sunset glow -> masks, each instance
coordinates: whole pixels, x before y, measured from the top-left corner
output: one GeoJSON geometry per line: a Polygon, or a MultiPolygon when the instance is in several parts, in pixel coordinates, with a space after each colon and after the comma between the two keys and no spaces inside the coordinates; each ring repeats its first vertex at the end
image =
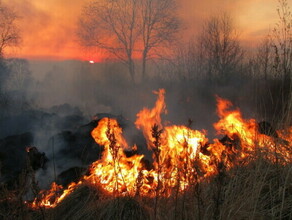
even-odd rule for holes
{"type": "MultiPolygon", "coordinates": [[[[21,57],[31,59],[50,59],[61,60],[68,59],[91,60],[90,56],[95,56],[97,60],[102,60],[106,55],[86,51],[80,47],[76,35],[76,26],[83,7],[90,0],[62,1],[52,0],[46,1],[30,0],[32,1],[22,0],[3,0],[3,2],[11,6],[17,13],[20,17],[19,26],[21,30],[22,41],[20,47],[7,50],[7,56],[12,57],[21,57]]],[[[200,29],[204,18],[216,13],[224,11],[231,12],[239,31],[242,42],[248,42],[250,46],[255,47],[260,40],[267,34],[270,27],[276,23],[277,17],[276,6],[277,2],[273,0],[263,1],[265,0],[249,1],[232,1],[226,0],[218,2],[213,0],[199,1],[182,0],[179,14],[189,27],[188,30],[184,30],[183,36],[191,36],[196,34],[200,29]]]]}

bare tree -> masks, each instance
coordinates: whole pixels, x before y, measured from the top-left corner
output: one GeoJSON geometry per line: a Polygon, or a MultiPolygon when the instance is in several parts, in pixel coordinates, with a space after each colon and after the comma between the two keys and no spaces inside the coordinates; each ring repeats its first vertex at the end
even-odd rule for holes
{"type": "Polygon", "coordinates": [[[18,17],[17,16],[14,12],[14,11],[4,5],[1,0],[0,1],[0,105],[1,107],[0,118],[7,109],[7,112],[9,112],[8,108],[11,100],[9,96],[6,91],[5,92],[3,88],[9,76],[9,69],[8,69],[4,59],[4,52],[6,48],[12,46],[16,46],[19,42],[20,37],[19,34],[16,23],[18,17]]]}
{"type": "Polygon", "coordinates": [[[274,50],[274,59],[273,66],[274,64],[275,73],[282,76],[287,83],[291,84],[292,76],[292,16],[287,0],[279,0],[279,5],[277,9],[279,20],[272,32],[271,37],[270,35],[271,40],[271,44],[274,50]]]}
{"type": "Polygon", "coordinates": [[[201,65],[197,65],[198,57],[196,46],[196,41],[192,38],[187,43],[183,43],[177,44],[177,47],[175,47],[173,57],[168,64],[175,73],[175,75],[178,79],[182,80],[186,80],[197,79],[199,78],[200,69],[201,65]]]}
{"type": "Polygon", "coordinates": [[[275,123],[291,122],[292,106],[292,17],[289,5],[287,0],[278,0],[278,5],[277,9],[278,17],[278,21],[275,26],[262,44],[259,46],[256,58],[256,66],[257,74],[263,73],[266,86],[267,86],[266,91],[269,91],[269,94],[263,94],[263,98],[262,111],[266,113],[270,121],[275,121],[275,123]]]}
{"type": "Polygon", "coordinates": [[[134,81],[135,73],[135,68],[133,58],[134,49],[139,33],[137,26],[137,20],[138,0],[103,0],[99,1],[96,1],[85,7],[79,23],[79,36],[83,44],[87,46],[95,46],[104,49],[127,65],[132,80],[134,81]]]}
{"type": "Polygon", "coordinates": [[[255,57],[255,61],[256,71],[257,76],[261,74],[263,75],[264,80],[268,80],[271,76],[272,68],[272,59],[271,59],[273,55],[272,50],[271,43],[272,43],[270,39],[268,38],[267,38],[262,41],[257,50],[257,52],[255,57]]]}
{"type": "Polygon", "coordinates": [[[212,17],[204,24],[202,33],[199,38],[198,48],[199,52],[198,53],[202,60],[207,74],[211,79],[224,80],[231,74],[236,72],[240,62],[243,56],[243,51],[240,46],[237,33],[233,24],[231,17],[226,14],[220,14],[222,15],[212,17]]]}
{"type": "Polygon", "coordinates": [[[140,3],[141,7],[142,23],[142,40],[143,44],[142,61],[142,76],[145,80],[146,74],[146,65],[148,58],[152,55],[158,55],[160,48],[167,45],[175,40],[175,36],[179,28],[179,21],[177,17],[176,12],[177,8],[175,0],[141,0],[140,3]]]}
{"type": "Polygon", "coordinates": [[[176,5],[174,0],[102,0],[100,1],[95,1],[84,8],[79,24],[78,34],[82,44],[89,46],[96,46],[107,51],[116,58],[122,61],[128,68],[132,80],[135,81],[136,72],[134,59],[138,58],[142,58],[142,75],[145,79],[146,73],[146,64],[148,59],[156,54],[157,50],[173,40],[178,26],[178,20],[175,13],[176,5]]]}
{"type": "Polygon", "coordinates": [[[270,38],[272,43],[271,44],[274,52],[272,64],[273,64],[274,74],[282,79],[282,85],[280,89],[280,93],[279,100],[282,110],[281,115],[283,115],[283,120],[291,122],[292,106],[292,16],[289,5],[287,0],[279,0],[279,5],[277,9],[279,20],[272,32],[270,38]]]}
{"type": "Polygon", "coordinates": [[[18,44],[20,39],[19,32],[19,31],[16,24],[17,18],[18,18],[14,11],[2,4],[1,0],[0,3],[0,57],[3,58],[3,54],[6,47],[10,46],[14,46],[18,44]]]}

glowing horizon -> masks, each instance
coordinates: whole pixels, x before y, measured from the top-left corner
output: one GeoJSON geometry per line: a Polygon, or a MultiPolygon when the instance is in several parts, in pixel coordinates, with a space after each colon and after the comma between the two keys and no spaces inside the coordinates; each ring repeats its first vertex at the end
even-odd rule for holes
{"type": "MultiPolygon", "coordinates": [[[[107,56],[103,53],[83,48],[79,45],[76,35],[76,29],[78,18],[82,11],[83,6],[91,0],[62,1],[54,0],[41,1],[35,0],[4,0],[2,1],[12,7],[20,17],[19,26],[21,31],[22,41],[19,48],[14,48],[7,51],[7,57],[15,57],[31,59],[43,59],[64,60],[73,59],[100,62],[107,56]]],[[[197,0],[193,1],[189,0],[180,0],[180,7],[179,15],[190,29],[183,32],[183,36],[190,37],[198,33],[205,18],[220,11],[226,11],[233,16],[243,45],[248,45],[252,48],[256,47],[262,38],[268,34],[268,30],[273,27],[278,18],[276,10],[277,0],[261,0],[238,2],[227,0],[220,1],[210,0],[202,2],[197,0]]]]}

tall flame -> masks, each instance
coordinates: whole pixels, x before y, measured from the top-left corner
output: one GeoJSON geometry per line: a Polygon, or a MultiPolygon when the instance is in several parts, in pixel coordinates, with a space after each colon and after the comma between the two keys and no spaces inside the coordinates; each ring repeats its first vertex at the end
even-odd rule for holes
{"type": "Polygon", "coordinates": [[[145,108],[142,110],[137,114],[137,118],[135,122],[136,128],[141,129],[147,141],[148,146],[149,148],[154,140],[151,133],[152,127],[152,126],[156,124],[159,128],[162,128],[161,118],[161,114],[163,113],[167,113],[164,96],[165,94],[165,90],[163,89],[159,89],[161,90],[155,91],[153,92],[158,95],[157,101],[156,102],[154,108],[151,109],[145,108]]]}
{"type": "Polygon", "coordinates": [[[127,193],[133,195],[135,191],[136,185],[136,181],[142,168],[141,160],[143,157],[143,155],[137,155],[127,158],[123,150],[128,148],[128,144],[122,135],[122,130],[115,119],[103,118],[99,122],[97,127],[92,131],[92,135],[95,140],[99,145],[103,145],[105,147],[102,159],[93,163],[91,169],[91,175],[85,178],[85,179],[101,186],[105,190],[111,193],[116,192],[123,193],[127,193]]]}

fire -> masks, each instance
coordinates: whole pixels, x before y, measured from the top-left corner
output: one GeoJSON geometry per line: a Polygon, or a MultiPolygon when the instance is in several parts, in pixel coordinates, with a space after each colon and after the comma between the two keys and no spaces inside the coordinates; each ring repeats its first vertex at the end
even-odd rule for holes
{"type": "MultiPolygon", "coordinates": [[[[259,130],[258,125],[255,119],[251,119],[247,120],[242,118],[241,112],[237,109],[232,111],[228,110],[232,105],[228,100],[225,100],[217,96],[217,109],[218,115],[220,119],[214,126],[218,133],[227,135],[231,141],[238,142],[236,146],[240,149],[235,149],[236,152],[232,153],[238,153],[240,158],[242,159],[252,155],[257,151],[266,151],[269,155],[270,160],[274,161],[276,154],[280,154],[278,156],[282,157],[284,163],[287,162],[291,162],[291,152],[288,148],[291,144],[291,128],[288,129],[288,134],[286,130],[285,132],[278,131],[275,137],[265,135],[260,133],[259,130]],[[282,139],[277,137],[279,135],[282,139]],[[284,134],[286,131],[286,136],[284,134]]],[[[213,144],[214,149],[218,148],[218,144],[213,144]]]]}
{"type": "Polygon", "coordinates": [[[161,114],[163,113],[167,113],[166,108],[164,97],[165,93],[165,89],[161,89],[157,92],[153,92],[158,95],[158,98],[153,109],[144,108],[144,109],[140,111],[137,115],[137,119],[135,123],[136,127],[139,129],[141,129],[147,141],[148,147],[152,148],[151,147],[151,144],[154,140],[151,133],[152,127],[155,124],[159,126],[159,128],[162,128],[161,119],[161,114]]]}
{"type": "Polygon", "coordinates": [[[274,162],[291,163],[291,153],[292,127],[285,131],[278,131],[274,137],[259,133],[258,123],[253,119],[244,119],[239,109],[231,110],[232,103],[217,96],[217,112],[220,120],[213,125],[219,135],[226,135],[220,139],[214,139],[210,144],[205,131],[194,130],[187,126],[170,125],[166,127],[161,118],[161,113],[167,113],[164,97],[166,91],[162,89],[156,92],[158,98],[153,109],[144,108],[137,114],[136,127],[142,131],[147,142],[148,148],[152,153],[153,165],[152,169],[146,169],[143,162],[145,156],[139,155],[127,157],[124,150],[137,149],[137,145],[130,148],[116,119],[106,118],[101,119],[91,134],[97,144],[104,146],[102,158],[91,165],[90,174],[82,178],[79,183],[73,183],[65,190],[60,186],[53,183],[50,191],[44,191],[32,202],[32,207],[54,207],[81,184],[88,183],[101,189],[106,193],[120,195],[154,197],[158,195],[168,197],[173,193],[186,191],[191,186],[197,182],[239,165],[244,164],[256,158],[257,152],[266,152],[266,158],[274,162]]]}
{"type": "Polygon", "coordinates": [[[53,182],[51,186],[51,189],[47,191],[44,190],[40,192],[38,197],[36,197],[31,205],[32,208],[40,207],[53,208],[57,206],[60,202],[64,200],[65,197],[75,190],[76,186],[82,183],[82,182],[76,183],[78,184],[74,183],[74,182],[69,185],[67,189],[63,190],[63,187],[53,182]]]}
{"type": "Polygon", "coordinates": [[[244,147],[250,147],[254,146],[255,134],[256,136],[257,130],[257,124],[255,120],[254,119],[246,120],[243,119],[241,113],[238,109],[231,111],[226,110],[232,106],[232,104],[227,100],[225,100],[219,97],[217,97],[217,111],[218,115],[220,118],[219,122],[215,123],[214,126],[218,133],[221,134],[225,134],[230,137],[239,136],[240,140],[243,141],[244,147]]]}
{"type": "Polygon", "coordinates": [[[95,183],[101,184],[102,188],[111,193],[115,192],[133,194],[135,191],[136,180],[142,168],[141,160],[143,157],[143,155],[136,155],[132,157],[127,158],[123,150],[128,149],[128,145],[126,141],[122,135],[122,130],[115,119],[104,118],[100,120],[100,121],[97,127],[92,131],[92,135],[95,140],[99,145],[103,145],[105,147],[103,156],[101,160],[94,162],[91,168],[91,175],[85,179],[95,183]]]}

